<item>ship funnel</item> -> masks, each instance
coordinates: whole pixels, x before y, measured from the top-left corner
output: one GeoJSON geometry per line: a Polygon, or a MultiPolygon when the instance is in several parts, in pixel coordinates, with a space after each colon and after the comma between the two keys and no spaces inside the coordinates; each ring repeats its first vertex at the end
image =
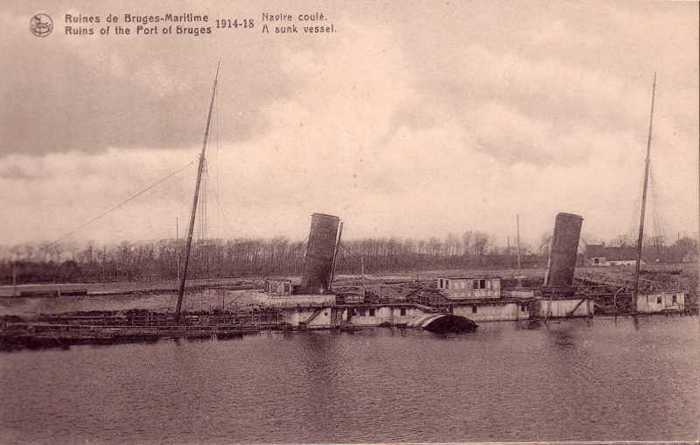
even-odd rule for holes
{"type": "Polygon", "coordinates": [[[314,213],[312,217],[302,278],[298,293],[317,294],[326,293],[330,288],[339,233],[340,219],[336,216],[314,213]]]}
{"type": "Polygon", "coordinates": [[[583,218],[579,215],[567,213],[558,213],[556,217],[553,236],[551,243],[548,265],[548,269],[545,278],[544,288],[557,289],[563,292],[573,289],[573,282],[575,269],[577,258],[577,253],[583,218]]]}

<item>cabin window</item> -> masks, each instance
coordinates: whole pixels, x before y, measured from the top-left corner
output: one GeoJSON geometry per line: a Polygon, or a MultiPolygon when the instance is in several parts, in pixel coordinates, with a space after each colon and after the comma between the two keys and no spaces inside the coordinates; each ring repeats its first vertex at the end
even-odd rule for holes
{"type": "Polygon", "coordinates": [[[677,296],[674,294],[672,297],[672,303],[675,304],[677,303],[677,296]]]}
{"type": "Polygon", "coordinates": [[[439,286],[437,286],[441,289],[443,289],[444,288],[443,279],[439,279],[439,286]]]}
{"type": "Polygon", "coordinates": [[[479,281],[477,280],[473,280],[473,289],[478,289],[479,287],[479,281]]]}
{"type": "Polygon", "coordinates": [[[477,305],[472,305],[472,313],[477,313],[477,305]]]}
{"type": "Polygon", "coordinates": [[[366,314],[366,310],[364,309],[360,309],[359,311],[359,315],[361,316],[365,316],[366,314]]]}
{"type": "Polygon", "coordinates": [[[525,304],[521,304],[521,311],[527,311],[527,305],[525,304]]]}
{"type": "Polygon", "coordinates": [[[400,310],[400,314],[401,316],[405,316],[406,314],[406,310],[405,308],[401,308],[400,310]]]}
{"type": "Polygon", "coordinates": [[[480,287],[481,289],[485,289],[486,287],[486,280],[482,280],[484,279],[480,280],[480,287]]]}
{"type": "Polygon", "coordinates": [[[370,308],[369,311],[369,316],[375,316],[375,310],[374,308],[370,308]]]}
{"type": "Polygon", "coordinates": [[[662,304],[662,297],[660,296],[658,297],[657,298],[657,304],[662,304]]]}

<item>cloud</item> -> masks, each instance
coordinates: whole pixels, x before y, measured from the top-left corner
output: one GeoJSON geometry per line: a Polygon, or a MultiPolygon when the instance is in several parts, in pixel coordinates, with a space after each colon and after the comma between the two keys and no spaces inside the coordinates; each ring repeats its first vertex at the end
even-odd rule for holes
{"type": "MultiPolygon", "coordinates": [[[[651,72],[659,70],[653,165],[669,230],[696,230],[696,198],[686,185],[696,181],[698,85],[696,64],[697,30],[687,27],[687,7],[570,4],[535,3],[519,9],[498,2],[430,7],[418,2],[406,5],[399,19],[390,20],[365,3],[327,7],[342,32],[322,38],[261,39],[259,34],[213,39],[104,41],[62,40],[49,51],[40,40],[28,37],[22,13],[0,18],[10,29],[2,58],[18,62],[3,77],[0,92],[10,105],[0,112],[0,188],[14,191],[2,197],[2,208],[14,209],[5,225],[9,239],[52,239],[193,159],[200,147],[215,60],[224,53],[224,65],[209,147],[208,203],[214,236],[287,236],[302,240],[308,229],[308,215],[316,210],[344,217],[347,236],[430,236],[473,229],[488,231],[503,239],[512,234],[514,213],[520,213],[523,239],[537,239],[550,228],[557,210],[584,214],[586,231],[602,238],[615,236],[636,222],[648,118],[651,72]],[[36,59],[52,69],[37,69],[36,59]]],[[[195,173],[190,169],[80,234],[84,239],[145,239],[173,236],[176,216],[185,221],[195,173]]]]}
{"type": "Polygon", "coordinates": [[[29,172],[25,169],[17,165],[5,165],[0,167],[0,178],[14,180],[22,180],[33,179],[38,177],[37,175],[29,172]]]}
{"type": "MultiPolygon", "coordinates": [[[[12,69],[4,69],[0,92],[4,105],[0,114],[0,157],[15,153],[38,155],[76,150],[88,153],[98,153],[111,146],[124,148],[147,147],[154,149],[187,147],[201,141],[216,63],[219,58],[223,59],[218,105],[228,124],[221,130],[221,139],[228,141],[245,141],[269,130],[269,122],[265,122],[261,110],[271,103],[291,94],[295,81],[294,74],[278,68],[284,63],[286,48],[273,42],[267,45],[247,39],[228,38],[214,42],[214,38],[187,39],[145,38],[104,39],[61,35],[60,28],[46,39],[34,39],[26,30],[26,16],[19,14],[2,14],[0,24],[7,31],[1,44],[3,64],[12,69]],[[265,46],[265,57],[251,57],[252,47],[265,46]]],[[[61,14],[55,14],[58,27],[61,23],[61,14]]]]}

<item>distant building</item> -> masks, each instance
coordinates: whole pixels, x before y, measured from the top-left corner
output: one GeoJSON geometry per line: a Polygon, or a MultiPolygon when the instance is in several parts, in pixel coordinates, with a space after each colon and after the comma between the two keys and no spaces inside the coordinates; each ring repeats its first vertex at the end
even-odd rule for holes
{"type": "Polygon", "coordinates": [[[437,287],[446,293],[447,298],[454,299],[472,299],[501,298],[501,279],[497,277],[439,277],[437,281],[437,287]]]}
{"type": "Polygon", "coordinates": [[[585,264],[592,266],[630,266],[636,264],[637,253],[636,248],[628,246],[607,246],[604,244],[590,244],[586,246],[585,253],[585,264]]]}
{"type": "MultiPolygon", "coordinates": [[[[590,266],[626,266],[635,265],[637,254],[637,247],[624,245],[620,246],[607,246],[604,243],[600,244],[589,244],[586,248],[584,258],[584,264],[590,266]]],[[[645,244],[642,259],[642,264],[668,263],[675,263],[692,262],[697,259],[697,255],[693,252],[687,252],[674,246],[657,246],[645,244]]]]}

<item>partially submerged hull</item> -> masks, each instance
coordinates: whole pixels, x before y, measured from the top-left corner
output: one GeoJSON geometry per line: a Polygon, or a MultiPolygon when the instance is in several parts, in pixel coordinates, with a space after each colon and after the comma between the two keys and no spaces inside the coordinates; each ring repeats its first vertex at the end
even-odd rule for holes
{"type": "Polygon", "coordinates": [[[424,327],[424,329],[430,332],[442,334],[447,333],[467,333],[476,331],[478,325],[470,319],[464,317],[452,315],[445,315],[435,319],[424,327]]]}

